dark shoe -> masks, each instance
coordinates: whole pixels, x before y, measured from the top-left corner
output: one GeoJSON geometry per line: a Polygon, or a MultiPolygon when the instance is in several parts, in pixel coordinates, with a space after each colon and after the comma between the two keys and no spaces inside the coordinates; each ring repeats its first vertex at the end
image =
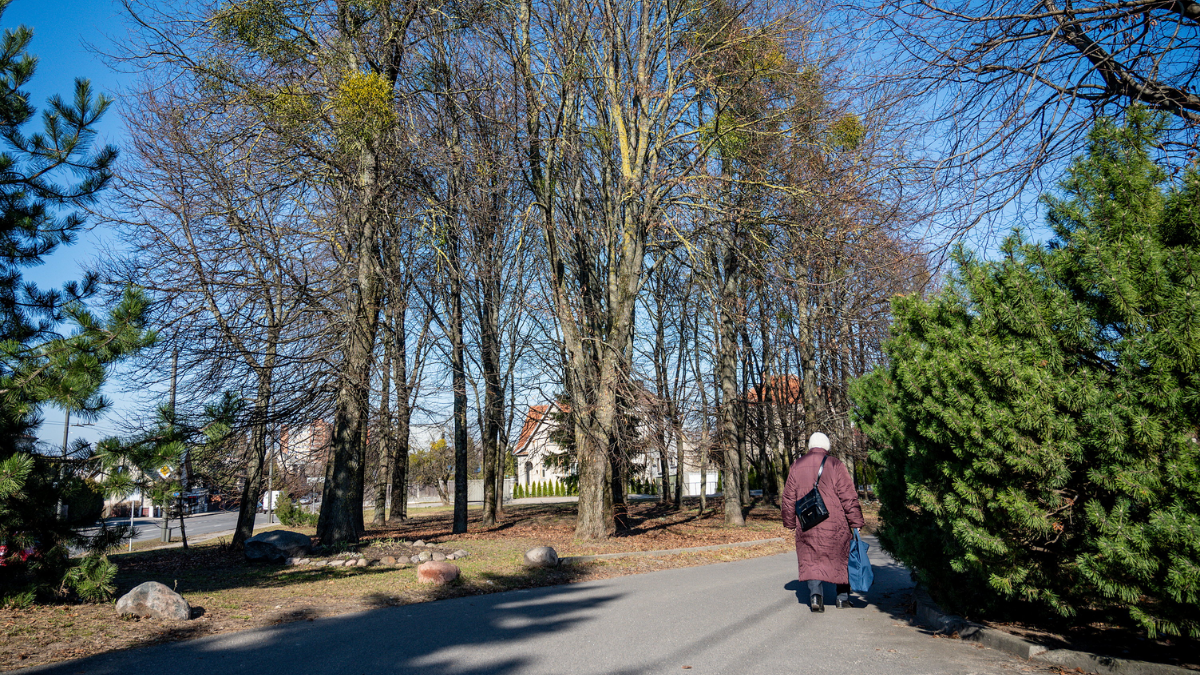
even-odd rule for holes
{"type": "Polygon", "coordinates": [[[813,612],[824,612],[823,596],[815,594],[810,597],[810,610],[813,612]]]}
{"type": "Polygon", "coordinates": [[[854,607],[849,599],[844,599],[838,598],[836,601],[836,606],[838,609],[849,608],[854,607]]]}

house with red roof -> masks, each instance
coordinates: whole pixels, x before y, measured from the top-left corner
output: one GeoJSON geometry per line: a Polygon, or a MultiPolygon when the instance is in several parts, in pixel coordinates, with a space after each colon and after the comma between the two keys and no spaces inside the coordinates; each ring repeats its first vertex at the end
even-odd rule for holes
{"type": "Polygon", "coordinates": [[[550,403],[530,406],[513,452],[517,465],[517,482],[523,487],[528,487],[532,482],[551,481],[562,481],[572,472],[572,468],[563,456],[567,451],[551,438],[553,432],[558,426],[557,416],[569,413],[569,407],[564,403],[550,403]]]}
{"type": "MultiPolygon", "coordinates": [[[[555,402],[530,406],[513,452],[517,464],[518,484],[525,488],[539,481],[562,481],[577,470],[572,460],[566,456],[567,450],[554,440],[555,432],[570,410],[568,404],[555,402]]],[[[641,428],[642,439],[636,452],[639,456],[632,459],[635,475],[629,477],[656,482],[661,478],[660,450],[661,438],[654,430],[657,425],[650,423],[641,428]]],[[[697,495],[700,490],[700,448],[686,433],[683,440],[684,452],[683,478],[685,495],[697,495]]],[[[714,462],[710,461],[707,466],[705,479],[708,494],[715,492],[720,473],[714,462]]],[[[674,476],[680,471],[677,465],[677,447],[672,439],[667,450],[668,474],[674,476]]],[[[653,406],[647,405],[645,410],[654,410],[653,406]]]]}

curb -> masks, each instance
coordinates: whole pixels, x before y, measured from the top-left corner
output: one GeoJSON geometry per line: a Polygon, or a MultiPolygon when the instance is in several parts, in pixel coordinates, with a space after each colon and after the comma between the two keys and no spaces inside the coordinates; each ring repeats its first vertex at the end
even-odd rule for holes
{"type": "Polygon", "coordinates": [[[559,565],[568,565],[596,560],[616,559],[630,557],[642,557],[664,555],[671,555],[692,552],[709,551],[740,547],[746,547],[769,543],[785,541],[782,537],[768,539],[686,548],[651,551],[641,551],[564,557],[559,559],[559,565]]]}
{"type": "Polygon", "coordinates": [[[1085,652],[1065,649],[1051,649],[1006,632],[967,621],[958,616],[944,613],[919,586],[914,593],[917,623],[942,634],[958,634],[961,639],[974,642],[1021,658],[1067,669],[1077,669],[1102,675],[1197,675],[1195,671],[1167,664],[1122,659],[1085,652]]]}

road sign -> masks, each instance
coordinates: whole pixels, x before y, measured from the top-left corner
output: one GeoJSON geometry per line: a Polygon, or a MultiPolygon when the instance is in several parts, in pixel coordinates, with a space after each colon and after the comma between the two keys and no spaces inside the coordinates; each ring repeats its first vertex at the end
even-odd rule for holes
{"type": "Polygon", "coordinates": [[[164,479],[168,478],[173,472],[172,468],[168,465],[162,465],[158,470],[159,475],[164,479]]]}

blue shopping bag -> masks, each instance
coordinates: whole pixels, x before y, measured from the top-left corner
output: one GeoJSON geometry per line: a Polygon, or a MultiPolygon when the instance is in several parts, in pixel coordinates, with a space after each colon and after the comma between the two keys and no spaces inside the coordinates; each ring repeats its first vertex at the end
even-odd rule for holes
{"type": "Polygon", "coordinates": [[[848,562],[848,569],[849,583],[853,591],[863,593],[869,591],[873,581],[874,575],[868,556],[869,544],[861,539],[857,530],[854,530],[854,539],[851,545],[848,562]]]}

